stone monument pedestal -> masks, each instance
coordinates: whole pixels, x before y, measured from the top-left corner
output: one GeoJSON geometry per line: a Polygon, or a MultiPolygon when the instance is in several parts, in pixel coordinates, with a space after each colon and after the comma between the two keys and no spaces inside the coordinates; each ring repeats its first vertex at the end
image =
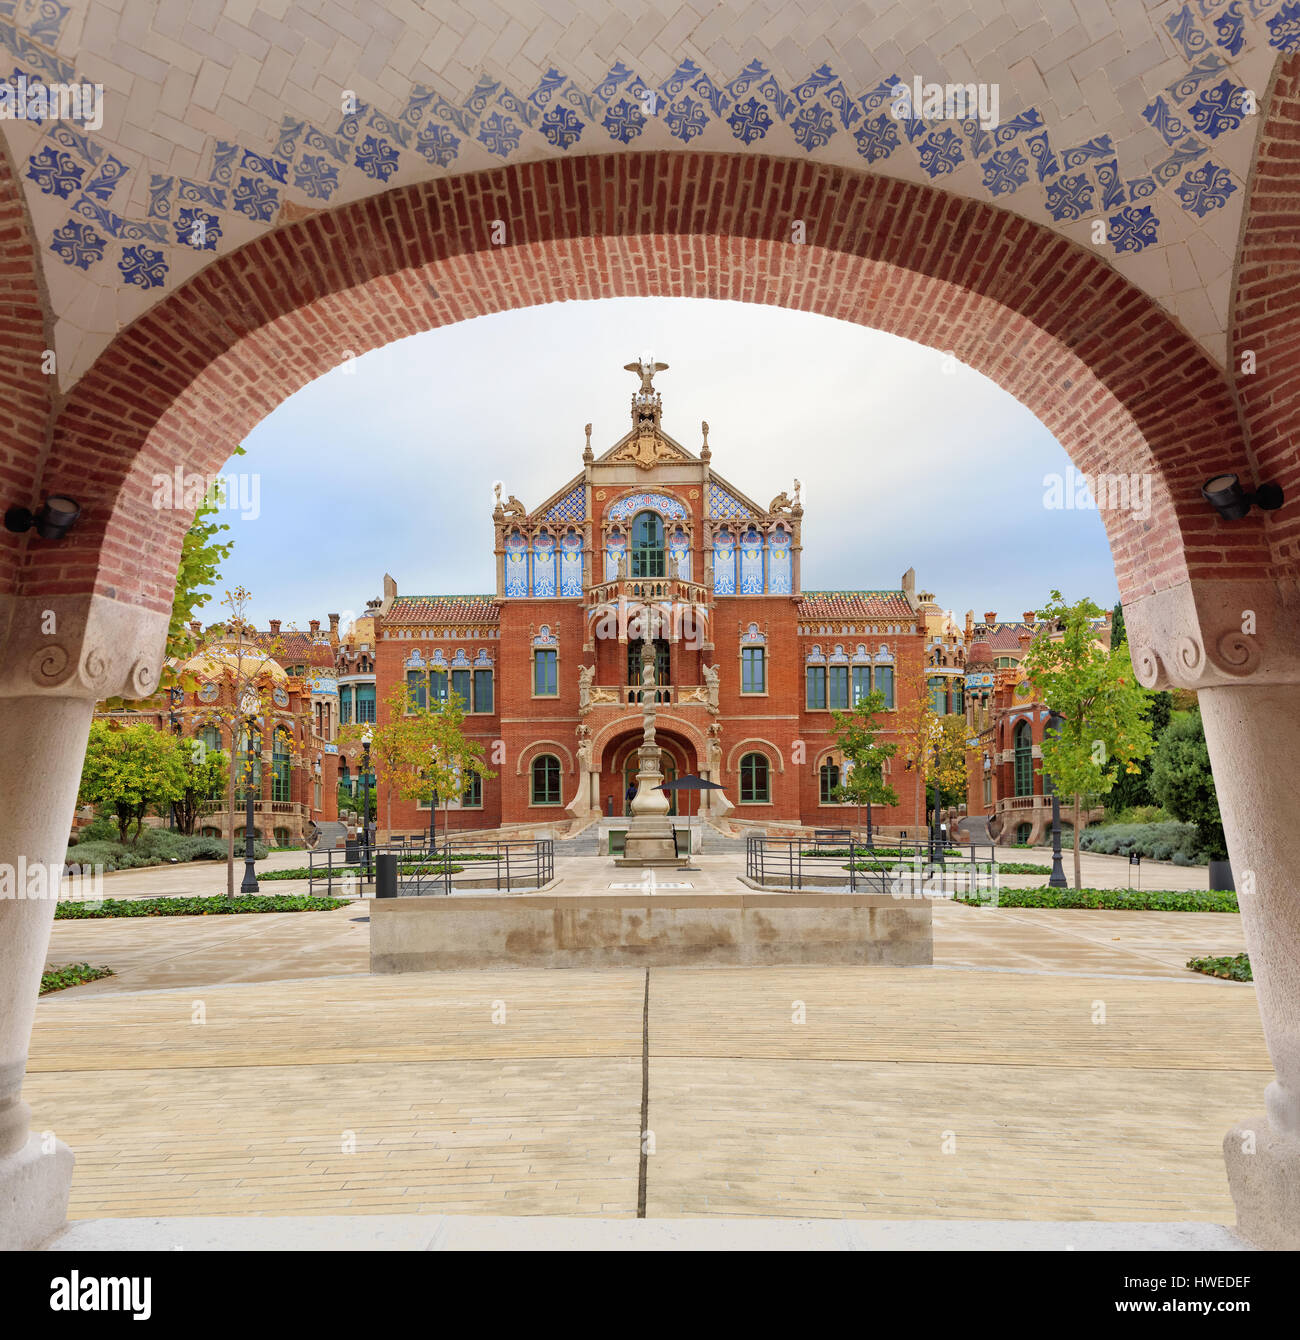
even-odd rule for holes
{"type": "Polygon", "coordinates": [[[638,832],[638,817],[634,816],[629,825],[626,837],[623,856],[614,858],[614,865],[622,867],[665,867],[682,868],[690,865],[690,856],[677,856],[670,822],[665,818],[660,821],[650,821],[638,832]]]}
{"type": "Polygon", "coordinates": [[[671,800],[661,788],[663,779],[660,748],[655,741],[654,672],[653,649],[648,641],[642,651],[643,742],[638,751],[638,788],[630,806],[632,814],[627,831],[623,856],[613,858],[618,867],[666,867],[681,868],[689,864],[690,856],[677,856],[671,821],[668,816],[671,800]]]}

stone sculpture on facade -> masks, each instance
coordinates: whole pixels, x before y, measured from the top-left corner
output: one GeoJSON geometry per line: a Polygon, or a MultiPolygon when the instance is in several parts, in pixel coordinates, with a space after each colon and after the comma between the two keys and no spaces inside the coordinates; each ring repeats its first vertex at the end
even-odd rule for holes
{"type": "Polygon", "coordinates": [[[710,713],[716,716],[719,710],[720,670],[714,665],[706,665],[703,671],[707,688],[707,702],[710,713]]]}

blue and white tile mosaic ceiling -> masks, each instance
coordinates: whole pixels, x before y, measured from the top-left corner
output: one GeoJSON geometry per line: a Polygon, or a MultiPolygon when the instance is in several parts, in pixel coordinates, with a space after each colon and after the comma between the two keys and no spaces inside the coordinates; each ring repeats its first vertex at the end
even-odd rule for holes
{"type": "MultiPolygon", "coordinates": [[[[1243,199],[1250,154],[1235,146],[1239,136],[1252,142],[1258,119],[1250,113],[1239,68],[1244,55],[1300,51],[1300,0],[1191,0],[1161,16],[1162,44],[1177,53],[1177,72],[1144,106],[1127,142],[1118,146],[1110,133],[1065,138],[1031,105],[987,128],[978,120],[895,119],[890,90],[915,72],[904,68],[862,88],[823,61],[790,83],[758,58],[730,71],[711,71],[685,58],[667,78],[653,84],[621,59],[590,84],[552,65],[532,88],[516,87],[485,72],[459,101],[419,82],[386,105],[366,103],[324,125],[286,114],[269,142],[207,136],[192,175],[155,170],[148,160],[72,123],[27,117],[38,138],[21,152],[20,168],[52,261],[107,283],[151,293],[189,276],[197,267],[178,263],[188,253],[222,254],[274,223],[285,203],[318,208],[429,174],[475,169],[491,162],[639,146],[653,120],[675,145],[832,157],[867,169],[930,182],[1015,208],[1051,227],[1105,216],[1108,246],[1117,258],[1132,257],[1163,241],[1179,211],[1198,223],[1243,199]]],[[[0,46],[12,54],[0,79],[69,83],[82,76],[56,52],[73,8],[53,0],[0,0],[0,46]]],[[[577,520],[567,498],[553,508],[554,520],[577,520]]]]}

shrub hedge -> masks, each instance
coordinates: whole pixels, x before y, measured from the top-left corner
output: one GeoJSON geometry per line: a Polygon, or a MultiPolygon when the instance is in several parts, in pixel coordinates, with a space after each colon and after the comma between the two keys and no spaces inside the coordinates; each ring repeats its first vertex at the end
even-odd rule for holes
{"type": "Polygon", "coordinates": [[[1207,858],[1199,851],[1196,825],[1170,820],[1156,823],[1118,823],[1097,825],[1086,829],[1080,834],[1080,849],[1106,854],[1127,855],[1137,851],[1143,858],[1168,861],[1183,866],[1206,864],[1207,858]]]}
{"type": "MultiPolygon", "coordinates": [[[[998,905],[1008,907],[1079,908],[1109,910],[1194,911],[1235,913],[1239,910],[1236,895],[1230,892],[1192,890],[1188,891],[1111,889],[1058,889],[1045,887],[1034,889],[1002,889],[995,895],[998,905]]],[[[957,899],[968,904],[987,904],[994,901],[994,895],[977,893],[957,899]]]]}
{"type": "MultiPolygon", "coordinates": [[[[136,843],[124,846],[113,837],[84,839],[68,847],[65,862],[77,865],[101,866],[106,871],[110,871],[200,860],[226,860],[226,844],[223,839],[199,836],[188,836],[162,829],[145,828],[136,843]]],[[[269,849],[259,841],[254,843],[255,859],[265,859],[269,849]]],[[[243,857],[243,844],[237,841],[236,856],[243,857]]]]}
{"type": "Polygon", "coordinates": [[[42,974],[39,993],[42,995],[105,977],[114,974],[113,970],[105,966],[95,967],[85,963],[67,965],[61,968],[47,970],[42,974]]]}
{"type": "Polygon", "coordinates": [[[1234,956],[1224,957],[1206,957],[1194,958],[1188,961],[1187,967],[1195,971],[1222,978],[1245,982],[1254,981],[1248,955],[1243,953],[1234,956]]]}
{"type": "Polygon", "coordinates": [[[240,895],[230,898],[223,895],[124,900],[106,899],[101,903],[70,901],[57,903],[55,919],[90,919],[112,917],[130,917],[239,914],[248,913],[282,913],[332,909],[348,905],[351,900],[302,894],[285,895],[240,895]]]}

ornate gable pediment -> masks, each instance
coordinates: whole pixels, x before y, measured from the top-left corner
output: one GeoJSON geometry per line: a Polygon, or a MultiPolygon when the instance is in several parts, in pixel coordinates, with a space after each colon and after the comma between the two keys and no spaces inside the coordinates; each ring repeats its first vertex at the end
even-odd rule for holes
{"type": "Polygon", "coordinates": [[[651,429],[632,430],[598,459],[597,464],[614,464],[633,463],[643,470],[648,470],[659,464],[689,462],[699,460],[660,429],[651,429]]]}

